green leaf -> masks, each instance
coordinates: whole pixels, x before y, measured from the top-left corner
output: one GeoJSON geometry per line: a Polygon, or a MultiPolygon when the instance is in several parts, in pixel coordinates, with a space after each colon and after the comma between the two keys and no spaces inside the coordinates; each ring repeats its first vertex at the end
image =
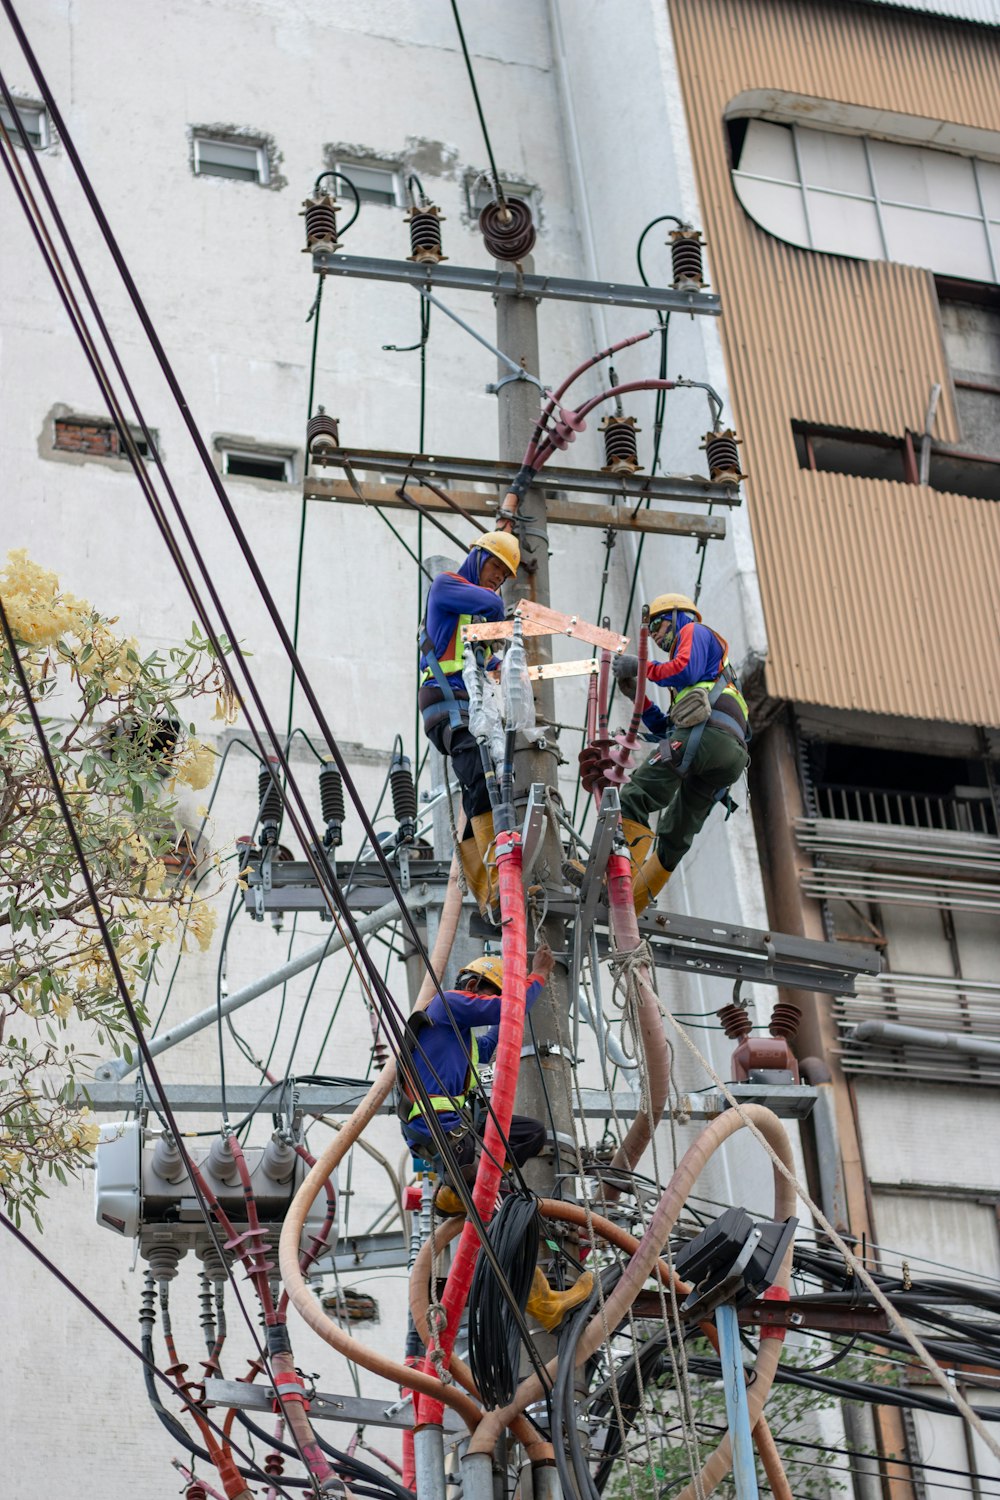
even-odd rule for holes
{"type": "Polygon", "coordinates": [[[132,788],[132,803],[133,811],[137,814],[142,811],[144,804],[144,795],[142,787],[138,784],[134,784],[132,788]]]}

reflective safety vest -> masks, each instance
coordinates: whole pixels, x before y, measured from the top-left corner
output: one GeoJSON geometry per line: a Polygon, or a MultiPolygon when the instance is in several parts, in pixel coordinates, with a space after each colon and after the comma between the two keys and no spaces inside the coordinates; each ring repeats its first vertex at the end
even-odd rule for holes
{"type": "MultiPolygon", "coordinates": [[[[473,619],[472,614],[463,614],[458,617],[455,631],[446,648],[446,659],[437,660],[425,626],[421,634],[421,652],[429,661],[436,660],[441,675],[448,676],[462,672],[464,663],[464,643],[461,636],[464,627],[471,624],[473,619]]],[[[432,678],[438,676],[430,663],[423,671],[420,678],[421,686],[432,678]]]]}
{"type": "MultiPolygon", "coordinates": [[[[471,1037],[470,1064],[462,1094],[457,1096],[443,1095],[430,1095],[430,1103],[435,1113],[456,1113],[464,1107],[469,1093],[479,1083],[478,1072],[479,1053],[477,1040],[474,1033],[471,1037]]],[[[422,1115],[424,1108],[422,1102],[418,1100],[413,1105],[407,1117],[407,1123],[422,1115]]]]}
{"type": "MultiPolygon", "coordinates": [[[[722,660],[719,674],[714,678],[687,685],[674,693],[673,703],[677,703],[686,695],[697,688],[705,689],[710,695],[721,677],[725,679],[725,685],[713,701],[713,706],[718,697],[728,696],[739,706],[745,725],[749,719],[748,707],[740,689],[737,677],[729,662],[727,643],[715,631],[711,631],[722,651],[722,660]]],[[[731,714],[725,714],[725,722],[733,729],[738,729],[738,722],[731,714]]]]}

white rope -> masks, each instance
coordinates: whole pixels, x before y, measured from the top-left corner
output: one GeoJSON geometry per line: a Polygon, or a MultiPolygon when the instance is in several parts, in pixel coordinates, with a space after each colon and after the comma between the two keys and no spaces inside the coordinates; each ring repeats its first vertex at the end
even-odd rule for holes
{"type": "Polygon", "coordinates": [[[664,1014],[685,1044],[698,1060],[746,1126],[763,1147],[775,1167],[792,1186],[844,1258],[847,1265],[867,1288],[891,1322],[903,1336],[932,1377],[983,1441],[994,1456],[1000,1459],[1000,1445],[988,1430],[987,1426],[948,1378],[907,1321],[902,1317],[790,1169],[786,1167],[765,1137],[683,1027],[668,1011],[664,1014]]]}

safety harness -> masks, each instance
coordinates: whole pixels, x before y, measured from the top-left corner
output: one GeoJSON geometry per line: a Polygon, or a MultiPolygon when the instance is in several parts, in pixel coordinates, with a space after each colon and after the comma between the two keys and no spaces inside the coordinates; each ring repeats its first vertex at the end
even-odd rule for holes
{"type": "MultiPolygon", "coordinates": [[[[426,627],[422,625],[420,636],[420,650],[428,664],[420,678],[421,685],[431,679],[442,693],[442,702],[425,705],[421,710],[425,730],[429,730],[447,716],[450,733],[468,722],[469,710],[467,700],[459,700],[456,695],[442,665],[436,655],[426,627]]],[[[472,615],[461,615],[458,620],[454,640],[460,639],[463,626],[472,622],[472,615]]],[[[449,660],[446,664],[450,671],[460,671],[462,664],[456,660],[449,660]]]]}
{"type": "MultiPolygon", "coordinates": [[[[414,1053],[420,1045],[420,1035],[435,1024],[424,1010],[410,1014],[405,1023],[402,1042],[397,1063],[396,1112],[404,1127],[423,1115],[425,1106],[419,1097],[415,1081],[416,1076],[414,1053]]],[[[470,1061],[462,1091],[458,1096],[430,1094],[430,1105],[435,1113],[457,1113],[462,1110],[479,1083],[478,1071],[479,1055],[478,1043],[474,1032],[470,1040],[470,1061]]]]}

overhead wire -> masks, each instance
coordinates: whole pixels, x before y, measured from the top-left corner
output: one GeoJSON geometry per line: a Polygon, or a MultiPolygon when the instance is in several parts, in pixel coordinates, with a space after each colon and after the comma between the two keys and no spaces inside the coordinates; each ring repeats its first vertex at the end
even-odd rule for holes
{"type": "Polygon", "coordinates": [[[467,73],[489,161],[493,183],[498,202],[502,205],[506,202],[476,81],[475,74],[466,42],[458,7],[457,0],[451,0],[451,6],[458,33],[467,73]]]}

